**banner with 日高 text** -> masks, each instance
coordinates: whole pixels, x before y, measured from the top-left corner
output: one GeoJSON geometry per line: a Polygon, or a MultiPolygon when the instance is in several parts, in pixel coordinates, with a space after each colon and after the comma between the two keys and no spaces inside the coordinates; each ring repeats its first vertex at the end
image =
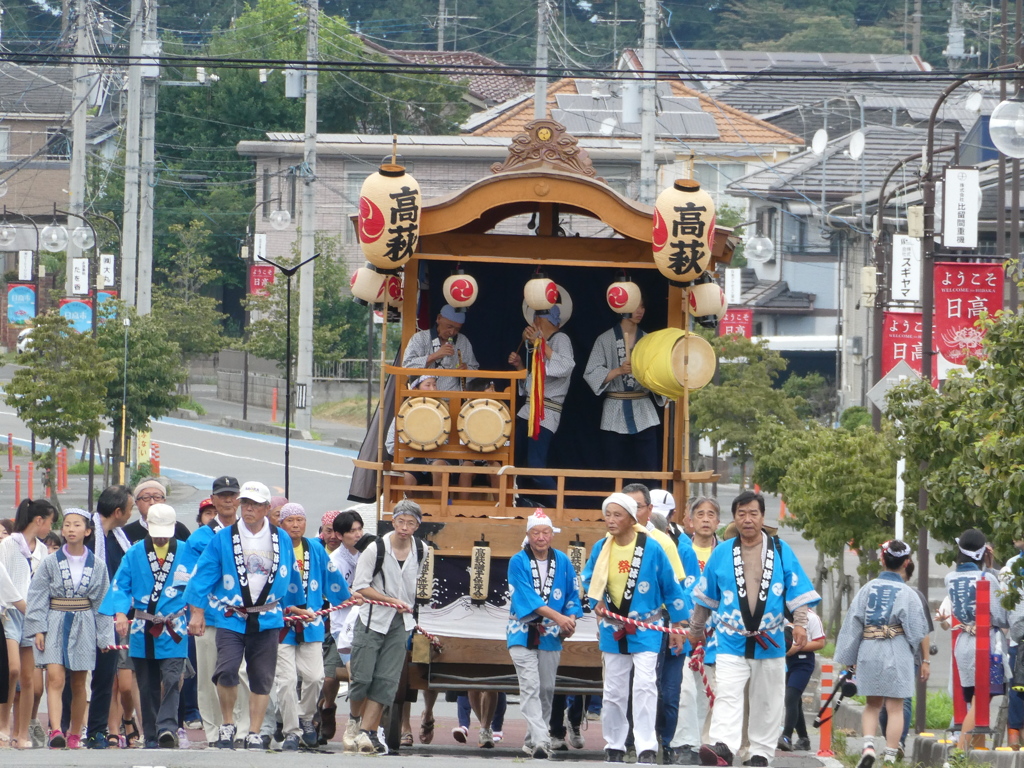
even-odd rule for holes
{"type": "Polygon", "coordinates": [[[975,324],[983,312],[993,315],[1003,308],[1004,274],[1002,265],[997,263],[958,263],[936,262],[934,274],[934,349],[937,354],[934,369],[939,378],[946,378],[945,371],[951,366],[962,366],[968,356],[979,356],[981,352],[983,333],[975,324]]]}
{"type": "Polygon", "coordinates": [[[884,316],[882,355],[882,377],[888,374],[899,362],[904,360],[920,374],[922,363],[922,312],[909,312],[887,311],[884,316]]]}

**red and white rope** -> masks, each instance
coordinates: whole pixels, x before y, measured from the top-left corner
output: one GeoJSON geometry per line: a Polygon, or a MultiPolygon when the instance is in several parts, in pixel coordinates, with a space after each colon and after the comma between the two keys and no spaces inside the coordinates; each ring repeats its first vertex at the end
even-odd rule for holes
{"type": "Polygon", "coordinates": [[[105,650],[116,651],[125,650],[129,650],[129,645],[108,645],[105,650]]]}
{"type": "Polygon", "coordinates": [[[704,692],[709,702],[709,706],[714,707],[715,695],[709,683],[704,663],[705,657],[705,648],[702,643],[693,648],[690,655],[691,657],[688,663],[690,669],[699,673],[704,687],[704,692]]]}
{"type": "Polygon", "coordinates": [[[663,625],[642,621],[612,613],[600,607],[596,607],[595,612],[602,616],[625,625],[648,629],[665,633],[688,636],[688,628],[679,628],[667,627],[663,625]]]}
{"type": "MultiPolygon", "coordinates": [[[[333,606],[314,612],[312,617],[293,615],[285,617],[285,621],[296,622],[311,621],[316,617],[326,616],[334,611],[357,605],[356,599],[351,598],[341,604],[333,606]]],[[[423,629],[420,625],[416,624],[414,630],[425,636],[430,642],[439,652],[443,650],[443,646],[439,638],[423,629]]],[[[362,602],[374,605],[391,608],[397,607],[392,603],[363,598],[362,602]]]]}

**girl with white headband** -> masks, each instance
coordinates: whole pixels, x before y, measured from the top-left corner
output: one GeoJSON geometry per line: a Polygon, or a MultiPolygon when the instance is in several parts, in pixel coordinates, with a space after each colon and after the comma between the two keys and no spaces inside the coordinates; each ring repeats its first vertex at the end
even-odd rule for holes
{"type": "Polygon", "coordinates": [[[920,599],[901,576],[910,561],[911,548],[901,540],[892,540],[882,544],[880,560],[885,570],[859,590],[851,604],[838,637],[835,658],[837,662],[856,669],[858,693],[868,698],[862,717],[864,744],[858,768],[871,768],[876,758],[874,738],[879,722],[879,712],[884,706],[887,715],[885,763],[896,762],[898,753],[903,719],[903,699],[914,694],[915,687],[914,650],[928,634],[928,618],[920,599]]]}

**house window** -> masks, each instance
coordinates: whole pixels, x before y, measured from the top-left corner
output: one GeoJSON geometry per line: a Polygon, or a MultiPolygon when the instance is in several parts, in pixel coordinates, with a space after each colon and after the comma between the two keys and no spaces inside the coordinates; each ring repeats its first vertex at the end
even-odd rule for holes
{"type": "Polygon", "coordinates": [[[700,182],[702,188],[710,194],[719,206],[725,204],[742,207],[744,203],[728,195],[727,190],[728,185],[746,174],[746,166],[742,163],[696,163],[693,170],[694,178],[700,182]]]}
{"type": "Polygon", "coordinates": [[[10,154],[10,129],[3,126],[0,130],[0,162],[9,160],[10,154]]]}
{"type": "Polygon", "coordinates": [[[57,126],[52,127],[48,127],[46,131],[46,159],[57,161],[69,161],[71,158],[71,147],[70,138],[64,128],[57,126]]]}

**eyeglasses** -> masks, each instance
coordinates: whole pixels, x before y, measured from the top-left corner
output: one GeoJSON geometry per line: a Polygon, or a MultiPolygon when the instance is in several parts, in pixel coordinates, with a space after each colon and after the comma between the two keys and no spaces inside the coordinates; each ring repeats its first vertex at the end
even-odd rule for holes
{"type": "Polygon", "coordinates": [[[136,501],[151,503],[163,502],[165,500],[165,496],[161,495],[151,495],[149,496],[141,496],[136,498],[136,501]]]}

